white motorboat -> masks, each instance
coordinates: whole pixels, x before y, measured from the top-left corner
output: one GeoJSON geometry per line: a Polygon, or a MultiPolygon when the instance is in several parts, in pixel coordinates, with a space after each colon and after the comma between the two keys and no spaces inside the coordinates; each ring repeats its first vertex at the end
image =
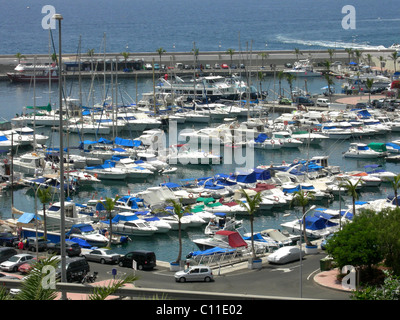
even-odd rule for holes
{"type": "Polygon", "coordinates": [[[27,153],[13,159],[13,163],[14,169],[15,171],[19,172],[32,176],[45,173],[47,165],[43,155],[33,152],[29,153],[27,153]]]}
{"type": "Polygon", "coordinates": [[[152,167],[153,168],[155,169],[151,171],[162,171],[169,167],[168,163],[159,159],[158,159],[156,155],[151,153],[146,153],[142,152],[137,154],[137,159],[136,163],[139,164],[145,168],[148,168],[150,171],[152,167]]]}
{"type": "Polygon", "coordinates": [[[262,133],[258,135],[258,137],[253,140],[248,141],[247,140],[246,145],[253,148],[267,150],[278,150],[282,148],[284,144],[277,139],[270,139],[266,134],[262,133]]]}
{"type": "Polygon", "coordinates": [[[205,152],[197,150],[192,151],[187,145],[172,145],[166,157],[166,161],[170,164],[178,164],[185,165],[189,164],[200,165],[206,165],[219,164],[222,162],[222,158],[220,155],[212,154],[212,152],[205,152]]]}
{"type": "Polygon", "coordinates": [[[115,168],[125,172],[127,178],[139,179],[143,179],[154,174],[154,172],[145,167],[140,164],[136,163],[135,161],[130,158],[122,158],[118,161],[115,161],[115,168]]]}
{"type": "Polygon", "coordinates": [[[88,122],[81,122],[78,118],[75,122],[73,119],[69,119],[69,124],[63,127],[64,132],[83,134],[94,134],[105,135],[110,134],[111,130],[109,126],[104,126],[100,124],[96,123],[88,122]]]}
{"type": "Polygon", "coordinates": [[[13,138],[15,142],[15,139],[20,140],[18,141],[24,140],[24,137],[27,137],[28,141],[30,141],[30,144],[33,144],[35,141],[37,145],[45,145],[47,141],[49,138],[49,136],[35,133],[34,129],[33,129],[29,127],[25,126],[26,127],[14,128],[13,132],[14,136],[13,138]],[[21,139],[18,138],[21,136],[21,139]]]}
{"type": "Polygon", "coordinates": [[[109,242],[109,240],[106,236],[102,235],[99,231],[94,229],[92,224],[88,223],[78,223],[80,224],[76,224],[72,225],[70,231],[66,233],[66,237],[71,238],[76,238],[84,240],[93,246],[102,247],[106,246],[109,242]]]}
{"type": "MultiPolygon", "coordinates": [[[[305,228],[307,237],[311,239],[318,239],[326,236],[337,231],[338,229],[338,224],[330,221],[323,217],[309,216],[305,216],[305,228]]],[[[296,235],[302,235],[303,229],[303,224],[301,219],[294,219],[296,220],[281,223],[281,227],[291,234],[296,235]]]]}
{"type": "Polygon", "coordinates": [[[341,140],[345,140],[350,139],[353,135],[352,131],[350,129],[346,129],[338,127],[337,126],[336,124],[330,124],[324,123],[321,129],[321,133],[325,135],[330,139],[341,140]]]}
{"type": "Polygon", "coordinates": [[[7,136],[0,132],[0,150],[3,150],[8,151],[12,149],[15,149],[21,144],[17,141],[19,140],[12,139],[12,140],[7,137],[7,136]]]}
{"type": "Polygon", "coordinates": [[[278,140],[282,145],[282,147],[287,148],[297,148],[303,145],[303,142],[300,140],[292,136],[289,132],[282,131],[278,131],[276,132],[272,132],[272,139],[278,140]]]}
{"type": "Polygon", "coordinates": [[[225,248],[243,250],[247,249],[248,244],[243,238],[238,231],[219,230],[221,231],[216,231],[214,235],[209,237],[202,238],[191,240],[196,244],[200,250],[205,250],[217,247],[221,248],[225,248]]]}
{"type": "Polygon", "coordinates": [[[75,179],[78,183],[80,185],[91,185],[94,183],[98,183],[102,181],[93,175],[89,173],[82,170],[72,170],[67,172],[66,171],[66,175],[69,175],[70,178],[75,179]]]}
{"type": "Polygon", "coordinates": [[[243,222],[243,220],[238,220],[237,221],[235,217],[227,217],[226,214],[222,213],[217,213],[213,216],[216,218],[211,219],[205,228],[205,232],[204,230],[205,235],[211,236],[213,235],[218,231],[222,230],[235,231],[242,226],[243,222]]]}
{"type": "Polygon", "coordinates": [[[154,233],[166,233],[172,229],[171,224],[153,215],[141,214],[141,212],[136,212],[136,213],[139,217],[147,222],[151,225],[157,228],[157,231],[154,233]]]}
{"type": "Polygon", "coordinates": [[[364,159],[379,158],[383,157],[388,154],[385,152],[379,152],[371,149],[368,145],[361,143],[351,143],[349,149],[345,152],[343,156],[349,158],[360,158],[364,159]]]}
{"type": "Polygon", "coordinates": [[[322,143],[325,140],[329,138],[325,135],[318,133],[314,132],[300,131],[295,131],[297,132],[292,132],[292,137],[298,139],[307,145],[308,144],[314,145],[318,145],[322,143]]]}
{"type": "MultiPolygon", "coordinates": [[[[111,221],[112,225],[112,232],[124,235],[133,236],[151,236],[158,231],[155,226],[151,226],[147,221],[138,218],[136,214],[131,212],[120,212],[116,215],[115,215],[111,221]]],[[[102,220],[101,223],[109,225],[109,220],[102,220]]]]}
{"type": "Polygon", "coordinates": [[[282,72],[287,73],[288,73],[293,75],[297,77],[320,77],[322,74],[319,72],[314,72],[313,68],[308,59],[303,59],[305,60],[300,60],[295,62],[293,68],[291,69],[287,69],[282,72]]]}
{"type": "Polygon", "coordinates": [[[106,180],[122,180],[126,179],[127,175],[127,172],[123,170],[110,165],[110,164],[111,163],[106,161],[106,163],[102,165],[91,167],[86,167],[85,170],[86,170],[92,174],[97,178],[101,180],[105,179],[106,180]]]}

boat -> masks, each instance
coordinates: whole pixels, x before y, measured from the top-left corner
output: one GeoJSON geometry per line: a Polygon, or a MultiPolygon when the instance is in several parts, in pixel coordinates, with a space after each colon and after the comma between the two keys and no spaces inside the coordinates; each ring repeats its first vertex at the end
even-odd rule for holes
{"type": "MultiPolygon", "coordinates": [[[[50,189],[54,193],[60,193],[60,178],[59,174],[45,174],[40,177],[23,178],[22,183],[27,186],[32,186],[36,191],[38,187],[39,188],[46,189],[50,189]]],[[[77,186],[74,180],[70,178],[69,181],[65,178],[64,187],[65,192],[77,192],[77,186]]]]}
{"type": "Polygon", "coordinates": [[[87,170],[97,178],[101,180],[123,180],[127,178],[127,172],[114,166],[111,161],[107,160],[106,160],[104,164],[102,165],[90,167],[86,167],[85,170],[87,170]]]}
{"type": "Polygon", "coordinates": [[[144,179],[154,174],[154,172],[148,169],[150,168],[143,166],[142,167],[142,163],[135,161],[130,158],[121,158],[117,160],[119,161],[115,161],[118,157],[114,156],[111,161],[114,161],[115,165],[115,168],[125,172],[127,178],[138,179],[144,179]]]}
{"type": "Polygon", "coordinates": [[[51,64],[32,64],[20,63],[14,68],[14,72],[7,73],[8,78],[12,82],[31,82],[35,79],[36,82],[54,81],[58,81],[59,77],[58,76],[58,68],[55,63],[51,64]]]}
{"type": "Polygon", "coordinates": [[[109,229],[112,229],[112,232],[124,235],[133,236],[151,236],[158,231],[155,226],[151,226],[147,221],[138,218],[137,214],[130,212],[120,212],[111,219],[112,226],[110,228],[110,224],[109,220],[102,220],[100,223],[107,224],[109,229]]]}
{"type": "Polygon", "coordinates": [[[84,240],[90,244],[90,245],[98,247],[102,247],[106,246],[109,242],[109,239],[105,236],[101,234],[99,230],[94,229],[92,224],[88,223],[79,223],[81,224],[76,224],[72,225],[70,230],[66,233],[66,237],[71,238],[76,238],[84,240]]]}
{"type": "Polygon", "coordinates": [[[216,247],[222,248],[237,249],[243,249],[248,247],[248,243],[244,240],[240,233],[236,231],[221,230],[216,232],[212,237],[201,238],[192,240],[197,246],[201,250],[205,250],[210,249],[216,247]]]}
{"type": "Polygon", "coordinates": [[[12,130],[5,131],[4,133],[9,136],[13,133],[14,144],[16,139],[22,145],[33,145],[35,141],[37,146],[38,145],[45,145],[47,141],[49,138],[49,136],[35,133],[34,129],[33,129],[29,127],[26,126],[18,128],[17,127],[12,130]]]}
{"type": "Polygon", "coordinates": [[[251,140],[247,142],[246,143],[247,146],[257,149],[270,150],[278,150],[282,148],[284,144],[277,139],[275,139],[269,138],[266,133],[261,133],[253,140],[251,140]]]}
{"type": "Polygon", "coordinates": [[[66,172],[66,176],[67,175],[78,183],[78,185],[92,185],[92,184],[101,182],[101,180],[97,178],[93,175],[88,173],[83,170],[73,170],[66,172]]]}
{"type": "Polygon", "coordinates": [[[35,152],[31,152],[22,155],[13,159],[13,163],[14,171],[20,172],[32,176],[39,175],[44,173],[48,167],[45,160],[45,156],[35,152]]]}
{"type": "Polygon", "coordinates": [[[213,235],[218,231],[222,230],[235,231],[242,226],[243,222],[243,220],[236,220],[235,217],[227,217],[226,213],[216,213],[214,214],[215,218],[211,219],[205,228],[204,233],[209,236],[213,235]]]}
{"type": "Polygon", "coordinates": [[[289,132],[281,131],[275,131],[277,132],[272,132],[272,139],[278,140],[279,143],[282,144],[282,147],[287,148],[297,148],[303,145],[303,142],[295,137],[292,136],[289,132]]]}
{"type": "Polygon", "coordinates": [[[383,151],[382,152],[376,151],[372,149],[368,145],[361,143],[351,143],[349,149],[345,152],[343,156],[347,158],[353,158],[372,159],[384,157],[387,155],[387,152],[383,151]]]}
{"type": "Polygon", "coordinates": [[[191,150],[187,145],[181,144],[176,145],[172,145],[169,149],[168,153],[166,157],[167,164],[175,164],[186,165],[190,164],[193,165],[205,165],[220,164],[222,160],[222,156],[214,154],[211,152],[207,152],[199,150],[191,150]]]}
{"type": "Polygon", "coordinates": [[[287,73],[288,73],[293,75],[297,77],[319,77],[322,75],[321,72],[316,72],[314,71],[312,66],[310,63],[309,59],[303,59],[305,60],[300,60],[295,62],[293,68],[291,69],[287,69],[282,72],[287,73]]]}

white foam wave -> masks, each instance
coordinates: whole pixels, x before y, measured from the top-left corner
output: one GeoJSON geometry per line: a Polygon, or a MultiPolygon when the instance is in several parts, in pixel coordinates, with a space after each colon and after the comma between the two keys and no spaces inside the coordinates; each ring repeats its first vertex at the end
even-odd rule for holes
{"type": "Polygon", "coordinates": [[[386,47],[382,45],[376,46],[371,45],[364,43],[347,42],[339,41],[312,40],[293,39],[280,35],[275,38],[280,42],[285,43],[289,43],[298,44],[306,46],[315,46],[331,48],[349,48],[367,50],[379,50],[386,49],[386,47]]]}

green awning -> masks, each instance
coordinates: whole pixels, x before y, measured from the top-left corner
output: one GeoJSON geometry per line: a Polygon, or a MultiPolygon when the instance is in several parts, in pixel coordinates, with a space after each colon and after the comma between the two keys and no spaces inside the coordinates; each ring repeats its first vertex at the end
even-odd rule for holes
{"type": "Polygon", "coordinates": [[[37,107],[32,106],[28,106],[25,108],[30,109],[43,110],[48,111],[48,112],[52,110],[50,102],[47,106],[35,106],[37,107]]]}
{"type": "Polygon", "coordinates": [[[385,152],[387,151],[386,144],[384,143],[371,143],[367,145],[369,146],[368,147],[373,150],[379,152],[385,152]]]}

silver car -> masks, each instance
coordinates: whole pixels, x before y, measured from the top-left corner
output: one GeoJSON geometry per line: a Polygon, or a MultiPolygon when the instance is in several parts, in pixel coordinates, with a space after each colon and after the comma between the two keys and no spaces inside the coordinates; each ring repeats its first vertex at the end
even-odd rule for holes
{"type": "Polygon", "coordinates": [[[174,276],[175,276],[175,281],[179,282],[194,281],[202,281],[209,282],[214,280],[212,270],[210,267],[206,266],[198,265],[200,266],[193,266],[181,271],[176,272],[174,276]]]}
{"type": "Polygon", "coordinates": [[[118,254],[109,249],[95,249],[91,251],[87,252],[89,253],[80,254],[84,257],[89,261],[100,262],[101,264],[110,263],[118,263],[120,258],[120,254],[118,254]]]}
{"type": "Polygon", "coordinates": [[[0,269],[4,270],[5,271],[11,271],[15,272],[17,271],[19,266],[34,258],[34,256],[29,254],[18,254],[11,257],[6,261],[2,262],[0,265],[0,269]]]}

